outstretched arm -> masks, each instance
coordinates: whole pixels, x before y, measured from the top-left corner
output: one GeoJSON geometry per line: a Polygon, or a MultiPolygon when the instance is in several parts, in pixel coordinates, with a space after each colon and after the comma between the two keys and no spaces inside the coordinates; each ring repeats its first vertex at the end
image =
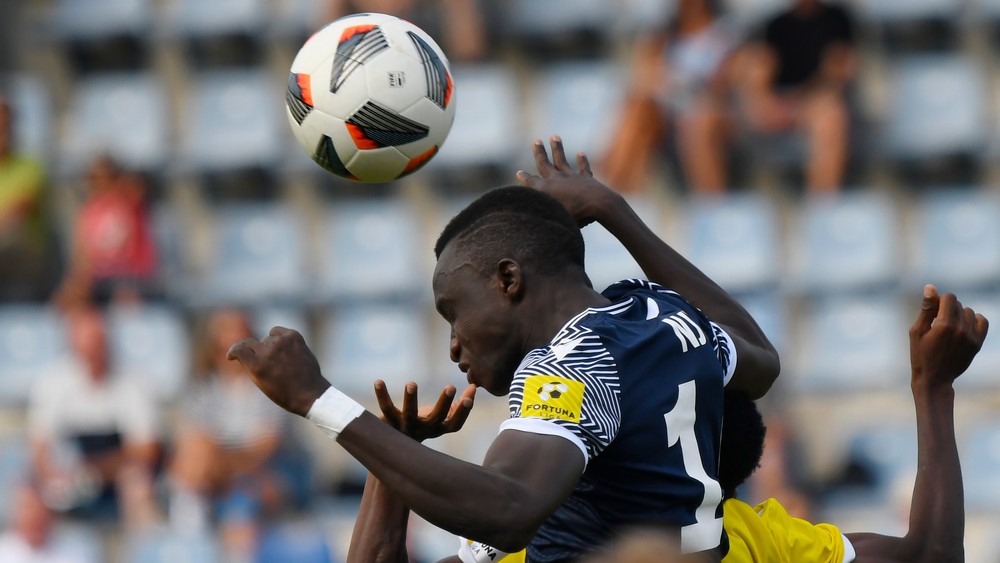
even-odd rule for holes
{"type": "MultiPolygon", "coordinates": [[[[407,563],[406,536],[410,510],[393,492],[369,473],[352,537],[346,563],[395,562],[407,563]]],[[[418,441],[457,431],[462,427],[471,410],[476,387],[470,385],[459,400],[453,405],[456,389],[452,386],[447,386],[434,406],[426,412],[417,410],[417,385],[411,381],[405,388],[402,410],[397,410],[390,398],[384,382],[380,380],[375,383],[375,392],[385,421],[391,426],[418,441]]]]}
{"type": "Polygon", "coordinates": [[[963,307],[953,294],[938,295],[936,288],[930,285],[925,287],[920,314],[910,330],[911,384],[917,418],[918,466],[910,513],[908,533],[901,538],[864,533],[848,535],[857,553],[856,561],[945,563],[964,561],[964,494],[954,427],[954,380],[965,371],[982,345],[988,329],[988,322],[982,315],[963,307]]]}
{"type": "Polygon", "coordinates": [[[727,331],[734,340],[738,355],[736,371],[729,387],[745,392],[755,399],[763,396],[780,373],[778,353],[754,320],[739,303],[717,284],[655,234],[638,216],[623,197],[593,177],[587,157],[583,153],[577,154],[577,171],[567,162],[560,137],[551,137],[553,158],[550,162],[543,143],[537,140],[532,145],[539,177],[519,170],[517,177],[522,184],[545,192],[559,200],[577,220],[581,227],[595,221],[601,224],[620,241],[635,259],[649,279],[677,291],[727,331]]]}
{"type": "Polygon", "coordinates": [[[428,448],[392,428],[332,387],[322,375],[317,361],[299,332],[275,326],[264,340],[247,339],[236,344],[229,350],[229,357],[242,363],[255,383],[273,402],[292,413],[309,417],[329,434],[406,505],[436,526],[460,536],[474,538],[508,552],[517,551],[527,545],[543,522],[571,493],[584,469],[584,455],[572,442],[562,437],[509,430],[500,433],[491,446],[482,466],[465,462],[428,448]]]}

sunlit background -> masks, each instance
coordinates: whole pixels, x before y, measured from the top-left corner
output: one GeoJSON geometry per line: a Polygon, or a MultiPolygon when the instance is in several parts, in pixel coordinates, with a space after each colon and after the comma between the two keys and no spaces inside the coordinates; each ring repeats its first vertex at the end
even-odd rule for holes
{"type": "MultiPolygon", "coordinates": [[[[337,387],[373,407],[373,379],[383,378],[398,397],[406,380],[418,381],[424,400],[465,379],[447,359],[447,325],[434,313],[429,286],[435,236],[450,216],[485,188],[512,183],[516,169],[530,169],[529,140],[559,132],[571,151],[585,150],[599,162],[615,135],[629,91],[636,38],[663,26],[676,8],[671,0],[455,0],[354,3],[404,15],[431,33],[450,57],[459,104],[451,136],[429,166],[408,178],[386,185],[359,185],[334,178],[311,162],[292,138],[282,106],[289,63],[306,37],[352,3],[320,0],[0,0],[0,89],[13,111],[13,152],[36,163],[44,175],[31,220],[32,253],[17,254],[18,237],[6,222],[14,196],[0,183],[0,288],[0,498],[8,499],[31,472],[27,406],[32,387],[70,350],[57,304],[72,298],[82,212],[101,173],[94,160],[106,154],[121,168],[111,172],[140,201],[136,232],[151,232],[147,264],[128,284],[95,288],[105,308],[113,370],[142,381],[162,409],[157,437],[164,453],[154,486],[159,516],[141,528],[122,525],[120,514],[87,519],[59,513],[51,541],[87,561],[227,561],[223,511],[198,532],[172,525],[169,467],[189,409],[184,408],[215,309],[236,306],[246,311],[258,336],[276,324],[301,330],[337,387]]],[[[776,494],[797,514],[835,523],[845,531],[904,532],[916,455],[915,427],[908,384],[907,328],[918,308],[921,284],[931,281],[1000,324],[1000,125],[996,92],[1000,77],[1000,2],[992,0],[852,0],[858,68],[848,99],[852,128],[842,188],[824,197],[808,195],[801,169],[809,148],[799,135],[734,134],[727,150],[728,188],[715,198],[694,193],[683,178],[674,141],[658,146],[647,174],[627,195],[642,217],[660,234],[744,303],[782,353],[783,375],[762,405],[772,429],[762,474],[743,493],[752,503],[776,494]]],[[[255,549],[242,560],[344,560],[365,471],[310,425],[283,413],[282,432],[295,466],[293,490],[275,509],[251,511],[255,549]]],[[[966,548],[969,562],[1000,562],[1000,337],[994,334],[957,386],[957,416],[967,504],[966,548]]],[[[430,445],[478,463],[505,415],[506,403],[482,395],[465,430],[430,445]]],[[[589,269],[596,286],[641,274],[628,256],[600,226],[585,228],[589,269]]],[[[728,0],[723,17],[750,40],[784,0],[728,0]]],[[[452,554],[458,544],[451,536],[415,520],[411,553],[427,562],[452,554]]],[[[15,503],[0,502],[0,526],[16,521],[15,503]]]]}

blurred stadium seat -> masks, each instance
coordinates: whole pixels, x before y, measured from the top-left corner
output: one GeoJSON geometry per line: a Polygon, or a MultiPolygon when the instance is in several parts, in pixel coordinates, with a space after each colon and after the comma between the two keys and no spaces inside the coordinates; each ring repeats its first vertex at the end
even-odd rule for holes
{"type": "Polygon", "coordinates": [[[787,353],[791,354],[791,335],[789,311],[782,294],[775,292],[765,292],[738,296],[739,302],[753,318],[780,355],[787,353]]]}
{"type": "Polygon", "coordinates": [[[182,561],[186,563],[215,563],[222,560],[219,546],[216,539],[212,535],[206,534],[183,534],[166,528],[153,530],[126,538],[123,559],[124,563],[174,563],[182,561]]]}
{"type": "Polygon", "coordinates": [[[209,172],[243,168],[272,167],[284,153],[286,137],[281,115],[280,89],[269,76],[259,71],[221,70],[202,74],[191,79],[187,110],[179,147],[180,165],[187,170],[198,172],[209,172]]]}
{"type": "Polygon", "coordinates": [[[333,300],[367,298],[411,298],[430,292],[428,262],[433,256],[429,245],[425,246],[416,210],[402,199],[342,202],[327,211],[322,229],[322,237],[319,242],[320,250],[319,293],[321,299],[333,300]]]}
{"type": "Polygon", "coordinates": [[[5,358],[0,364],[0,403],[7,405],[17,405],[25,403],[33,383],[63,359],[68,349],[61,319],[53,309],[38,305],[7,305],[0,308],[0,357],[5,358]]]}
{"type": "Polygon", "coordinates": [[[368,304],[359,303],[338,308],[324,320],[319,355],[324,375],[340,389],[365,404],[374,404],[373,384],[376,379],[383,379],[391,392],[396,393],[409,381],[423,382],[427,378],[426,351],[429,344],[425,328],[426,320],[423,309],[414,305],[368,304]]]}
{"type": "Polygon", "coordinates": [[[888,501],[897,482],[901,479],[911,477],[917,470],[917,446],[916,429],[914,424],[900,424],[894,421],[883,420],[878,424],[861,429],[851,438],[848,449],[848,461],[859,466],[869,473],[872,480],[867,493],[872,496],[871,502],[888,501]]]}
{"type": "Polygon", "coordinates": [[[332,559],[332,554],[323,530],[315,525],[307,523],[286,523],[269,527],[262,535],[255,557],[254,563],[281,563],[292,561],[299,563],[329,563],[332,559]]]}
{"type": "Polygon", "coordinates": [[[868,297],[837,297],[811,303],[794,349],[795,383],[800,391],[815,393],[830,391],[849,393],[901,387],[908,381],[907,340],[908,319],[904,317],[896,298],[890,295],[868,297]]]}
{"type": "Polygon", "coordinates": [[[53,38],[56,42],[71,48],[75,70],[87,71],[97,69],[116,69],[135,68],[144,62],[146,51],[145,47],[154,30],[155,2],[148,0],[55,0],[51,29],[53,38]]]}
{"type": "Polygon", "coordinates": [[[945,50],[955,46],[957,24],[966,4],[966,0],[859,0],[854,3],[858,8],[857,12],[864,22],[880,31],[885,44],[890,48],[905,50],[945,50]]]}
{"type": "Polygon", "coordinates": [[[806,200],[798,211],[794,227],[788,237],[792,246],[792,276],[789,289],[809,293],[880,289],[890,288],[897,282],[901,260],[898,218],[895,204],[887,197],[872,190],[838,195],[834,197],[818,197],[806,200]]]}
{"type": "Polygon", "coordinates": [[[297,46],[302,43],[313,33],[326,24],[328,19],[326,12],[329,3],[322,0],[277,0],[273,15],[270,20],[270,31],[275,37],[286,38],[297,46]]]}
{"type": "Polygon", "coordinates": [[[949,55],[931,55],[902,57],[892,64],[892,75],[890,113],[884,130],[887,155],[896,160],[909,161],[957,155],[979,156],[988,138],[989,122],[986,103],[987,83],[983,71],[973,59],[961,54],[949,55]]]}
{"type": "Polygon", "coordinates": [[[305,234],[302,215],[291,208],[277,205],[244,203],[222,206],[214,211],[214,232],[212,253],[207,272],[187,288],[184,297],[191,304],[200,305],[271,302],[299,302],[308,286],[305,251],[305,234]]]}
{"type": "Polygon", "coordinates": [[[137,307],[123,306],[112,308],[108,313],[108,334],[112,360],[116,370],[125,375],[139,377],[160,401],[170,401],[177,397],[187,380],[191,366],[191,354],[188,329],[177,309],[159,306],[149,306],[137,307]]]}
{"type": "Polygon", "coordinates": [[[616,11],[611,3],[600,0],[508,0],[502,13],[504,17],[503,26],[505,34],[513,38],[513,45],[533,50],[534,55],[573,54],[584,53],[590,55],[598,55],[608,32],[612,31],[616,11]],[[545,47],[540,49],[532,49],[532,46],[545,47]]]}
{"type": "MultiPolygon", "coordinates": [[[[597,291],[601,291],[611,284],[624,279],[645,278],[643,271],[620,242],[600,224],[593,223],[582,229],[585,245],[585,265],[587,273],[597,291]]],[[[662,219],[659,215],[659,208],[651,202],[637,198],[630,198],[630,204],[652,231],[658,232],[661,227],[662,219]]]]}
{"type": "Polygon", "coordinates": [[[1000,281],[1000,202],[994,193],[984,189],[951,188],[938,190],[922,197],[917,204],[916,221],[908,236],[914,255],[914,285],[918,287],[925,283],[934,283],[948,291],[997,285],[1000,281]]]}
{"type": "Polygon", "coordinates": [[[45,82],[39,77],[27,74],[17,74],[4,78],[3,82],[7,84],[3,91],[9,97],[8,101],[14,114],[13,133],[14,145],[18,151],[43,161],[53,158],[52,144],[54,119],[51,94],[45,82]]]}
{"type": "Polygon", "coordinates": [[[781,278],[782,268],[781,246],[779,242],[780,218],[774,204],[767,197],[755,194],[742,194],[723,198],[693,198],[683,214],[687,225],[685,257],[730,293],[737,293],[773,289],[781,278]]]}
{"type": "Polygon", "coordinates": [[[61,145],[59,163],[63,172],[74,173],[85,167],[93,157],[105,151],[126,167],[158,172],[165,165],[170,155],[170,127],[171,119],[163,83],[154,74],[130,74],[97,75],[82,82],[71,99],[67,128],[61,145]]]}
{"type": "Polygon", "coordinates": [[[256,307],[251,311],[252,325],[255,337],[262,338],[267,335],[271,328],[278,326],[294,329],[302,334],[307,343],[311,346],[315,345],[313,341],[306,309],[296,306],[268,305],[270,306],[256,307]]]}
{"type": "Polygon", "coordinates": [[[214,0],[207,2],[200,0],[168,0],[166,7],[166,23],[163,29],[167,38],[181,40],[187,52],[189,64],[200,67],[211,66],[251,65],[259,62],[261,42],[266,23],[271,16],[268,3],[263,0],[214,0]]]}
{"type": "Polygon", "coordinates": [[[732,17],[745,28],[750,29],[762,24],[767,19],[781,10],[788,7],[792,4],[793,0],[726,0],[722,3],[725,5],[727,14],[732,17]]]}
{"type": "MultiPolygon", "coordinates": [[[[531,138],[521,141],[526,145],[532,138],[548,139],[553,134],[559,134],[565,141],[568,154],[584,151],[594,160],[598,159],[608,146],[617,126],[618,116],[625,94],[626,68],[617,63],[608,61],[592,62],[561,62],[539,69],[535,77],[535,110],[527,128],[531,138]]],[[[532,165],[529,151],[524,151],[523,156],[532,165]]]]}
{"type": "Polygon", "coordinates": [[[508,67],[500,65],[465,65],[453,67],[454,82],[460,85],[457,101],[455,120],[447,140],[440,151],[430,163],[428,169],[492,166],[503,166],[511,161],[514,153],[519,149],[520,113],[516,77],[508,67]]]}
{"type": "MultiPolygon", "coordinates": [[[[25,436],[21,434],[0,439],[0,498],[12,499],[17,487],[26,482],[30,472],[31,452],[25,436]]],[[[13,502],[9,500],[0,504],[0,526],[7,528],[10,522],[13,502]]]]}
{"type": "Polygon", "coordinates": [[[967,491],[965,498],[967,510],[976,511],[996,510],[1000,505],[1000,479],[996,479],[1000,472],[1000,419],[982,420],[966,434],[959,437],[959,446],[965,490],[967,491]]]}

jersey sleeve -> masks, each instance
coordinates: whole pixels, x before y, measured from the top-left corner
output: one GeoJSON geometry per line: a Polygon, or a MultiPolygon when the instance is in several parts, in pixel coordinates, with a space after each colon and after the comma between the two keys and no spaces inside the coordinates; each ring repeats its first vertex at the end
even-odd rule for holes
{"type": "Polygon", "coordinates": [[[621,423],[618,375],[614,359],[604,346],[599,335],[586,328],[577,333],[568,335],[546,349],[535,351],[526,360],[514,378],[509,396],[510,418],[501,425],[501,431],[512,429],[528,432],[560,436],[574,443],[583,452],[585,463],[601,452],[614,440],[621,423]]]}
{"type": "Polygon", "coordinates": [[[723,371],[724,385],[728,385],[735,372],[737,361],[737,350],[730,335],[719,325],[710,321],[710,323],[714,336],[714,348],[723,371]]]}

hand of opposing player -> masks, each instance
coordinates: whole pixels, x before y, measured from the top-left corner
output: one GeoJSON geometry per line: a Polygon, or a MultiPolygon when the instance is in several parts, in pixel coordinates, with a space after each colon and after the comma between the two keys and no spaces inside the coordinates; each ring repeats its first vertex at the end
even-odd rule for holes
{"type": "Polygon", "coordinates": [[[552,154],[551,162],[541,139],[532,143],[532,150],[539,175],[533,175],[520,170],[516,174],[517,179],[522,185],[539,190],[557,199],[573,216],[581,227],[599,219],[600,213],[621,196],[593,177],[589,161],[585,153],[578,153],[576,170],[567,162],[561,139],[557,135],[550,138],[552,154]]]}
{"type": "Polygon", "coordinates": [[[910,329],[910,351],[913,385],[949,385],[967,369],[982,346],[988,330],[988,321],[984,316],[961,304],[954,294],[939,295],[934,285],[926,285],[920,312],[910,329]]]}
{"type": "Polygon", "coordinates": [[[473,406],[476,389],[476,385],[469,385],[455,403],[456,388],[451,385],[445,387],[434,406],[418,408],[417,392],[419,387],[413,382],[407,383],[404,390],[402,409],[398,409],[393,403],[384,381],[378,380],[375,384],[375,393],[384,420],[389,424],[415,440],[422,441],[460,430],[467,419],[473,406]]]}
{"type": "Polygon", "coordinates": [[[280,327],[273,327],[266,338],[259,341],[249,338],[234,344],[228,352],[227,359],[238,361],[246,368],[255,384],[277,405],[294,414],[305,416],[313,404],[329,387],[330,383],[322,376],[318,362],[298,331],[280,327]]]}

